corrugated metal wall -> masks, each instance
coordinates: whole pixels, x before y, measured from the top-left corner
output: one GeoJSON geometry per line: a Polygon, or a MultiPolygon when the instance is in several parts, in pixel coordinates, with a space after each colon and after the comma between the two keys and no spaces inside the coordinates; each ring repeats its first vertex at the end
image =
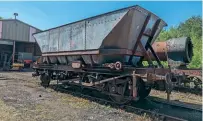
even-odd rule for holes
{"type": "Polygon", "coordinates": [[[0,45],[2,44],[11,45],[13,44],[13,41],[16,41],[16,52],[24,52],[33,53],[35,55],[41,55],[41,53],[40,49],[36,44],[34,37],[31,35],[36,32],[40,32],[40,30],[27,24],[22,22],[18,20],[10,19],[9,19],[7,20],[1,20],[0,23],[0,45]],[[7,43],[10,42],[12,43],[12,44],[7,43]]]}
{"type": "Polygon", "coordinates": [[[0,21],[0,40],[2,36],[2,21],[0,21]]]}
{"type": "Polygon", "coordinates": [[[29,39],[29,26],[26,25],[20,22],[11,20],[7,20],[9,21],[3,21],[3,25],[2,38],[4,39],[15,40],[24,41],[28,41],[29,39]]]}
{"type": "Polygon", "coordinates": [[[36,29],[32,27],[30,27],[29,40],[29,42],[35,42],[35,40],[33,36],[31,35],[36,32],[36,29]]]}
{"type": "MultiPolygon", "coordinates": [[[[4,21],[0,21],[0,29],[1,27],[1,22],[2,24],[2,33],[0,37],[3,39],[8,40],[14,40],[26,42],[35,42],[35,40],[32,35],[33,33],[41,31],[37,29],[22,22],[18,20],[2,20],[4,21]]],[[[1,33],[1,28],[0,31],[1,33]]]]}

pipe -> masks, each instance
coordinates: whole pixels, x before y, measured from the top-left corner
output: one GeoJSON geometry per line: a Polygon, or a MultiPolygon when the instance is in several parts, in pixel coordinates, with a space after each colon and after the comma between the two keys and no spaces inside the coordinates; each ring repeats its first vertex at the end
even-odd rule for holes
{"type": "MultiPolygon", "coordinates": [[[[191,61],[193,54],[193,47],[191,39],[188,37],[182,37],[180,38],[175,38],[168,40],[164,42],[154,42],[152,46],[152,47],[157,55],[161,61],[167,61],[167,58],[171,59],[175,61],[180,61],[185,63],[189,63],[191,61]]],[[[155,60],[155,59],[149,49],[147,52],[151,59],[151,60],[155,60]]],[[[145,55],[144,60],[147,60],[147,56],[146,57],[145,55]]]]}

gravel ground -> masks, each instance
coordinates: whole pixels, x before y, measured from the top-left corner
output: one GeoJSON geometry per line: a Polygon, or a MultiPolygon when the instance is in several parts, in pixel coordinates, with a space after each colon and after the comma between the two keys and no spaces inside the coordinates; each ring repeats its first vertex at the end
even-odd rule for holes
{"type": "MultiPolygon", "coordinates": [[[[178,101],[183,102],[189,103],[202,105],[202,97],[203,96],[194,94],[188,93],[179,92],[173,91],[175,92],[172,92],[170,96],[170,100],[178,101]]],[[[165,99],[167,99],[167,97],[166,93],[161,92],[163,91],[152,90],[150,93],[151,96],[157,97],[165,99]]]]}
{"type": "MultiPolygon", "coordinates": [[[[9,79],[0,78],[0,120],[3,121],[92,121],[101,121],[99,120],[106,121],[134,121],[132,120],[141,121],[151,121],[151,118],[145,114],[141,115],[137,115],[133,113],[129,113],[122,110],[116,109],[109,106],[105,106],[82,98],[75,97],[71,95],[57,92],[49,88],[45,89],[39,85],[39,79],[31,77],[31,72],[1,72],[0,75],[1,76],[9,78],[9,79]]],[[[202,104],[202,96],[186,93],[173,92],[173,94],[171,97],[172,100],[176,100],[198,104],[202,104]]],[[[166,98],[166,94],[162,92],[153,90],[150,95],[159,97],[166,98]]]]}
{"type": "Polygon", "coordinates": [[[75,97],[71,95],[57,92],[51,89],[45,89],[41,87],[38,83],[39,83],[37,79],[31,77],[31,72],[2,72],[0,75],[1,76],[13,79],[8,79],[0,78],[0,120],[3,121],[102,121],[132,121],[136,120],[145,121],[152,121],[146,114],[138,115],[131,113],[126,112],[122,110],[116,109],[109,106],[105,106],[82,98],[75,97]]]}

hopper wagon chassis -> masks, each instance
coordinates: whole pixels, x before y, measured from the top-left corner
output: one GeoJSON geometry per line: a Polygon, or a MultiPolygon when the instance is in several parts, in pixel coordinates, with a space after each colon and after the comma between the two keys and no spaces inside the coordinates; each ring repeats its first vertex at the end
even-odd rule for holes
{"type": "MultiPolygon", "coordinates": [[[[183,76],[177,75],[173,73],[172,74],[170,69],[158,68],[136,68],[131,66],[123,65],[121,70],[112,69],[109,67],[85,67],[78,69],[74,69],[72,66],[56,65],[41,64],[34,67],[35,71],[36,72],[32,75],[35,76],[40,76],[41,81],[41,85],[45,87],[48,87],[51,80],[57,80],[57,84],[59,83],[73,85],[77,85],[82,86],[88,88],[93,88],[103,92],[107,93],[112,97],[115,102],[120,103],[125,103],[133,99],[137,100],[139,99],[143,99],[147,96],[148,96],[155,81],[164,81],[166,85],[167,95],[171,92],[173,87],[173,83],[181,79],[183,79],[183,76]]],[[[115,65],[119,63],[120,64],[118,61],[115,65]]]]}

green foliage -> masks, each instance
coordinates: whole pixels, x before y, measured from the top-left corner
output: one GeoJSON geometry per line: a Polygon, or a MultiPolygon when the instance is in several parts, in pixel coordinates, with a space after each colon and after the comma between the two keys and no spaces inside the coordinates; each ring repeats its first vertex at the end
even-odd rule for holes
{"type": "Polygon", "coordinates": [[[202,32],[202,18],[199,16],[194,16],[190,18],[183,23],[180,24],[178,28],[178,29],[181,33],[183,35],[188,36],[199,39],[199,41],[201,40],[202,32]]]}
{"type": "Polygon", "coordinates": [[[172,38],[176,38],[181,36],[180,32],[178,31],[177,27],[172,27],[168,30],[164,30],[162,31],[157,39],[157,41],[165,41],[172,38]]]}
{"type": "MultiPolygon", "coordinates": [[[[162,64],[164,68],[168,68],[168,63],[165,61],[161,61],[161,65],[162,64]]],[[[148,62],[146,61],[142,61],[143,66],[145,67],[149,66],[148,62]]],[[[153,65],[157,65],[159,64],[155,61],[152,61],[153,65]]]]}
{"type": "Polygon", "coordinates": [[[164,30],[162,31],[157,39],[157,41],[165,41],[172,38],[175,38],[184,36],[191,37],[193,44],[193,49],[194,55],[192,60],[188,67],[191,68],[200,68],[202,65],[202,18],[199,16],[193,16],[184,22],[179,24],[180,25],[176,27],[172,27],[168,30],[164,30]]]}
{"type": "Polygon", "coordinates": [[[4,18],[0,16],[0,20],[4,18]]]}

